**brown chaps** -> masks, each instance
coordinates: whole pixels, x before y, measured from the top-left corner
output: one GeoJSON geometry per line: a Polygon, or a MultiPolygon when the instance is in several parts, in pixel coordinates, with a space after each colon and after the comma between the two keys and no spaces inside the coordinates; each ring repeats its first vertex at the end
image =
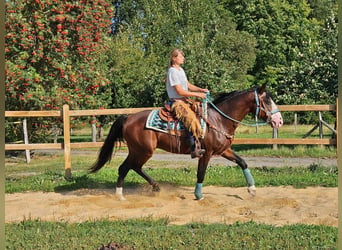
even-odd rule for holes
{"type": "Polygon", "coordinates": [[[201,138],[203,138],[203,131],[200,124],[199,120],[196,115],[194,111],[190,108],[189,104],[185,102],[182,100],[176,100],[173,104],[172,103],[171,110],[175,115],[178,120],[181,121],[188,130],[188,131],[192,133],[197,142],[201,138]]]}

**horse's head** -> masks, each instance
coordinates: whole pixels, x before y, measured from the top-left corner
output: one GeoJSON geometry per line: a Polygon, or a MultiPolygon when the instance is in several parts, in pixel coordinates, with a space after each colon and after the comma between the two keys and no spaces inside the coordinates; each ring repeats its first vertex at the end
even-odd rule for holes
{"type": "Polygon", "coordinates": [[[269,92],[266,91],[266,86],[265,84],[260,87],[257,87],[254,92],[255,96],[256,108],[256,116],[261,119],[266,120],[270,123],[273,128],[278,128],[282,126],[283,124],[283,120],[281,114],[273,100],[269,92]]]}
{"type": "Polygon", "coordinates": [[[242,91],[235,91],[228,93],[223,93],[218,96],[214,101],[210,103],[215,110],[222,116],[234,122],[247,125],[252,125],[245,123],[241,122],[247,113],[254,113],[256,117],[261,119],[270,123],[273,128],[280,128],[283,124],[283,120],[281,115],[269,92],[266,91],[266,85],[242,91]]]}

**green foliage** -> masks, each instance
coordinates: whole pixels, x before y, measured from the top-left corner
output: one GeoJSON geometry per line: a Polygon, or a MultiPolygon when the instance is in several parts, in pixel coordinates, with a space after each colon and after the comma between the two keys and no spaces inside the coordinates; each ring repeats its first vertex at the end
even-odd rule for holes
{"type": "Polygon", "coordinates": [[[227,7],[233,12],[234,20],[237,24],[238,30],[244,30],[254,35],[257,41],[257,53],[256,62],[252,71],[253,78],[249,79],[253,83],[267,83],[270,87],[278,104],[301,104],[334,103],[337,96],[337,29],[336,12],[337,8],[336,1],[331,0],[319,1],[314,0],[310,1],[278,1],[274,0],[268,1],[245,1],[227,0],[227,7]]]}
{"type": "Polygon", "coordinates": [[[310,5],[311,9],[310,18],[314,18],[320,21],[324,21],[325,20],[331,15],[331,11],[334,10],[338,10],[336,9],[337,1],[335,0],[308,0],[308,4],[310,5]]]}
{"type": "Polygon", "coordinates": [[[81,1],[77,4],[73,1],[35,1],[21,0],[14,2],[10,1],[6,2],[7,11],[6,20],[6,88],[6,110],[41,110],[60,109],[63,104],[67,103],[73,108],[100,107],[99,98],[95,96],[100,86],[105,85],[109,83],[102,71],[96,64],[97,54],[105,52],[106,35],[111,14],[110,4],[102,0],[94,2],[81,1]]]}
{"type": "Polygon", "coordinates": [[[337,241],[337,227],[310,225],[304,225],[300,224],[278,227],[251,222],[228,225],[222,224],[205,224],[195,223],[182,226],[168,225],[167,219],[154,220],[147,218],[138,220],[93,221],[78,223],[54,222],[47,222],[36,220],[29,220],[5,225],[6,239],[6,249],[13,249],[23,248],[28,249],[96,249],[103,245],[114,242],[129,249],[336,249],[337,241]],[[64,240],[60,240],[62,234],[64,240]]]}
{"type": "MultiPolygon", "coordinates": [[[[109,83],[104,71],[97,63],[98,55],[106,52],[106,42],[110,18],[112,13],[110,3],[100,0],[90,2],[86,1],[58,1],[54,0],[40,1],[19,0],[19,1],[6,1],[6,35],[5,39],[6,79],[5,89],[6,93],[6,110],[60,110],[63,104],[69,104],[72,109],[80,109],[105,107],[108,102],[108,96],[99,90],[109,83]]],[[[31,143],[36,139],[42,141],[45,135],[40,137],[42,127],[49,125],[41,119],[37,119],[38,125],[34,126],[34,122],[30,121],[28,128],[32,137],[31,143]]],[[[7,141],[11,139],[11,130],[6,130],[7,141]]],[[[53,123],[58,124],[58,120],[53,123]]]]}
{"type": "Polygon", "coordinates": [[[298,49],[295,50],[299,57],[299,59],[292,62],[290,66],[285,69],[279,77],[277,88],[277,94],[279,101],[281,98],[281,103],[302,104],[319,104],[336,103],[338,84],[337,69],[338,65],[337,60],[337,21],[335,20],[335,16],[331,11],[331,15],[325,20],[318,33],[320,37],[313,47],[313,50],[303,53],[298,49]]]}
{"type": "Polygon", "coordinates": [[[282,1],[265,1],[261,0],[255,1],[238,1],[230,0],[227,4],[234,14],[234,20],[237,22],[239,30],[244,30],[252,34],[257,38],[258,46],[257,61],[254,68],[253,73],[255,75],[262,72],[267,66],[279,67],[286,66],[296,58],[293,48],[306,49],[308,45],[307,43],[309,39],[317,40],[314,37],[315,26],[306,18],[311,11],[305,1],[294,1],[290,2],[282,1]]]}
{"type": "Polygon", "coordinates": [[[160,56],[149,56],[142,50],[143,42],[141,38],[129,38],[128,31],[122,33],[117,37],[113,37],[111,41],[109,41],[108,45],[110,49],[107,54],[102,63],[108,68],[108,77],[112,83],[110,87],[112,100],[110,104],[113,107],[119,108],[124,107],[148,107],[161,105],[166,98],[165,95],[164,70],[160,67],[164,65],[157,62],[160,56]]]}
{"type": "Polygon", "coordinates": [[[113,96],[112,101],[113,107],[143,106],[162,105],[166,99],[165,90],[165,76],[167,67],[169,63],[169,53],[175,47],[181,47],[185,52],[187,62],[183,65],[191,82],[202,87],[207,87],[213,92],[220,92],[235,89],[239,89],[245,86],[245,77],[247,70],[253,66],[255,59],[255,40],[251,35],[236,30],[236,25],[232,22],[230,12],[217,3],[209,5],[207,1],[197,1],[192,3],[188,1],[152,1],[140,0],[133,5],[128,1],[123,2],[120,13],[123,20],[119,34],[112,39],[110,60],[107,67],[111,69],[110,79],[113,84],[113,96]]]}

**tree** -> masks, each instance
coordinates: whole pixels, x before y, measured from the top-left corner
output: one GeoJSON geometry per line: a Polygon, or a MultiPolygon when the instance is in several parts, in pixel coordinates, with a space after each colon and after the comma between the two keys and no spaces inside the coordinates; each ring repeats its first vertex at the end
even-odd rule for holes
{"type": "Polygon", "coordinates": [[[267,83],[275,94],[278,104],[305,104],[334,102],[337,95],[337,56],[336,1],[332,0],[326,0],[318,1],[314,0],[306,1],[299,0],[287,1],[272,0],[268,1],[258,0],[254,1],[240,0],[226,0],[226,7],[234,13],[234,20],[238,26],[238,30],[242,30],[254,35],[257,40],[257,54],[256,63],[250,73],[254,76],[253,83],[267,83]]]}
{"type": "Polygon", "coordinates": [[[298,53],[301,57],[301,59],[292,63],[290,67],[286,68],[286,73],[281,74],[278,79],[279,83],[277,90],[279,95],[285,103],[298,104],[315,103],[320,104],[335,103],[337,97],[338,81],[337,70],[338,66],[337,59],[337,23],[335,19],[336,16],[331,11],[331,15],[327,17],[319,32],[320,39],[317,41],[316,48],[309,53],[303,54],[298,51],[298,53]]]}
{"type": "MultiPolygon", "coordinates": [[[[6,110],[48,110],[61,109],[62,105],[66,103],[73,109],[105,107],[108,102],[108,95],[104,95],[99,91],[100,87],[110,83],[106,77],[105,69],[96,63],[100,55],[106,52],[106,47],[112,10],[110,4],[104,0],[82,1],[36,0],[20,0],[16,1],[6,1],[6,21],[5,25],[7,33],[5,38],[6,80],[5,85],[6,97],[5,101],[6,110]]],[[[41,134],[42,128],[51,127],[51,121],[40,119],[36,122],[31,121],[29,125],[31,141],[41,134]]],[[[46,138],[44,133],[41,138],[46,138]]]]}
{"type": "Polygon", "coordinates": [[[308,3],[311,9],[311,12],[309,16],[310,19],[313,18],[319,21],[324,21],[331,16],[331,11],[336,10],[337,6],[337,1],[335,0],[308,0],[308,3]]]}
{"type": "Polygon", "coordinates": [[[142,48],[144,45],[143,40],[138,38],[133,39],[128,31],[125,31],[111,38],[113,39],[107,44],[110,48],[102,63],[105,64],[108,71],[108,77],[112,85],[103,87],[111,90],[111,102],[110,106],[114,108],[131,107],[148,107],[161,105],[166,98],[160,99],[164,92],[165,83],[163,77],[164,77],[163,64],[158,62],[159,58],[158,56],[146,55],[146,53],[142,48]]]}
{"type": "Polygon", "coordinates": [[[257,59],[251,74],[256,76],[264,71],[269,66],[276,67],[282,67],[287,66],[297,59],[294,49],[297,49],[304,53],[309,49],[312,43],[316,42],[315,32],[318,32],[316,24],[307,19],[310,12],[309,6],[303,1],[277,1],[273,0],[269,1],[258,0],[254,1],[241,0],[228,0],[226,7],[234,13],[234,20],[237,22],[238,30],[243,30],[255,36],[257,40],[257,59]]]}
{"type": "Polygon", "coordinates": [[[7,31],[6,38],[6,110],[39,110],[60,109],[62,104],[67,103],[73,108],[92,108],[104,105],[96,94],[100,86],[109,84],[102,69],[96,65],[97,54],[103,53],[106,49],[106,36],[109,30],[111,10],[110,6],[105,0],[87,1],[83,0],[78,2],[50,0],[44,1],[19,0],[6,2],[7,11],[6,20],[6,27],[7,31]]]}
{"type": "Polygon", "coordinates": [[[186,55],[186,61],[184,65],[190,81],[200,86],[208,88],[215,92],[229,91],[233,89],[239,89],[245,85],[246,72],[253,66],[255,58],[255,38],[245,32],[236,31],[236,26],[232,21],[230,12],[221,5],[208,0],[194,1],[180,0],[182,1],[170,0],[155,1],[147,0],[125,1],[121,3],[120,16],[121,23],[120,32],[113,40],[114,60],[109,65],[113,72],[111,79],[116,95],[113,105],[131,105],[135,104],[146,105],[162,105],[166,98],[165,93],[165,75],[169,59],[169,53],[173,48],[178,47],[184,50],[186,55]],[[141,98],[136,100],[131,100],[130,89],[134,94],[138,93],[141,98]],[[118,104],[118,98],[121,100],[118,104]]]}

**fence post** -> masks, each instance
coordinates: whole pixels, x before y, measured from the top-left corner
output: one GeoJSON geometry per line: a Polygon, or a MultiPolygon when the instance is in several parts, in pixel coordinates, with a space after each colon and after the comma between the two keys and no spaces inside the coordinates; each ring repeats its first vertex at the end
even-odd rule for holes
{"type": "Polygon", "coordinates": [[[58,126],[55,124],[54,124],[52,129],[53,133],[53,139],[54,143],[57,143],[58,141],[58,126]]]}
{"type": "Polygon", "coordinates": [[[295,112],[294,117],[294,132],[296,135],[297,131],[297,126],[298,120],[297,122],[298,117],[297,116],[297,112],[295,112]]]}
{"type": "MultiPolygon", "coordinates": [[[[277,128],[273,128],[272,133],[272,138],[276,139],[277,137],[278,139],[278,129],[277,128]]],[[[278,148],[278,144],[273,144],[273,150],[277,150],[278,148]]]]}
{"type": "Polygon", "coordinates": [[[323,131],[322,120],[322,116],[320,111],[318,112],[319,120],[318,124],[319,126],[319,133],[320,139],[323,139],[323,131]]]}
{"type": "Polygon", "coordinates": [[[94,115],[91,119],[92,135],[92,142],[96,142],[97,141],[96,138],[96,118],[94,115]]]}
{"type": "Polygon", "coordinates": [[[64,106],[63,104],[63,123],[64,143],[64,159],[65,177],[67,179],[71,179],[71,154],[70,135],[70,118],[69,105],[65,104],[64,106]]]}
{"type": "MultiPolygon", "coordinates": [[[[23,128],[24,140],[24,144],[29,144],[28,135],[27,123],[27,119],[25,117],[23,120],[23,128]]],[[[31,158],[30,155],[30,150],[26,149],[25,151],[26,159],[26,163],[30,163],[31,158]]]]}
{"type": "Polygon", "coordinates": [[[258,118],[259,117],[255,116],[256,128],[255,126],[256,130],[256,134],[258,134],[258,118]]]}

